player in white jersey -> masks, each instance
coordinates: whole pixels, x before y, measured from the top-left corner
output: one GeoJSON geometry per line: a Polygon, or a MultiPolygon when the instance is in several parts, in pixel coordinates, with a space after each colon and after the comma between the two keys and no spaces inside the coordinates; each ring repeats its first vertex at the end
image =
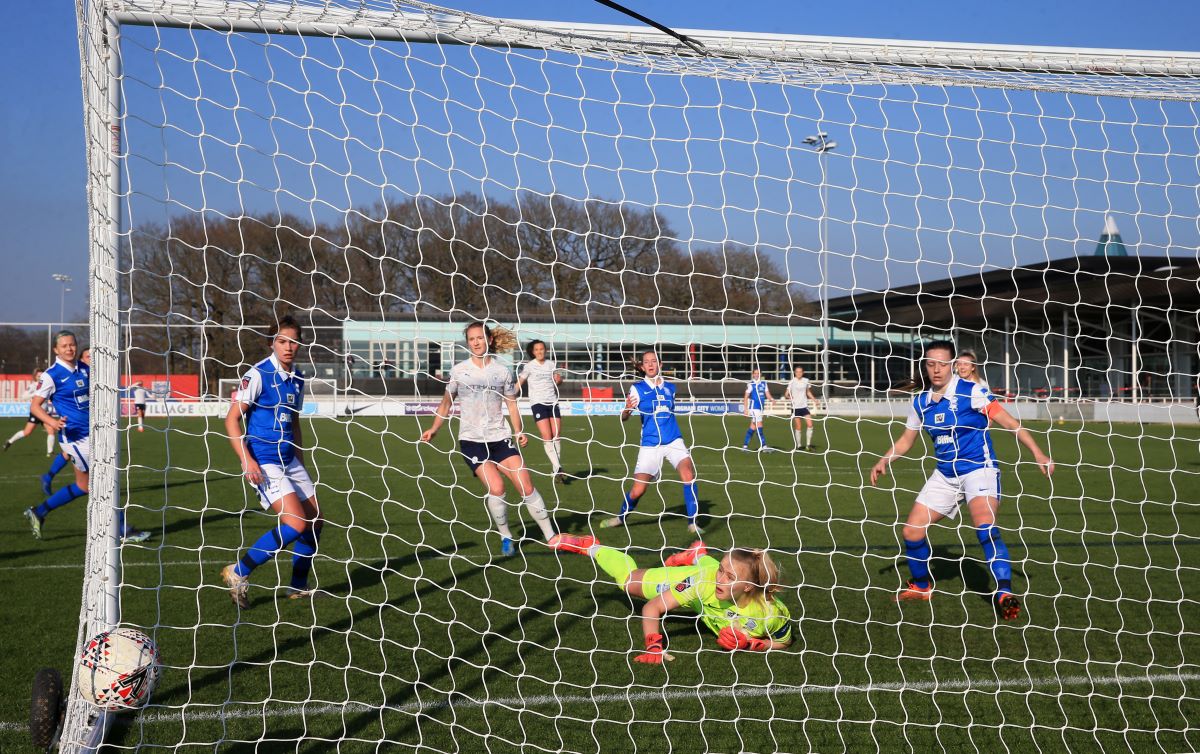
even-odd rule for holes
{"type": "MultiPolygon", "coordinates": [[[[46,453],[48,458],[54,454],[55,440],[55,432],[50,426],[46,425],[30,411],[25,426],[5,441],[1,450],[6,451],[15,443],[31,434],[38,425],[42,425],[47,435],[46,446],[46,453]]],[[[33,381],[26,389],[22,397],[22,401],[31,401],[36,394],[38,384],[40,380],[41,370],[35,370],[32,376],[33,381]]],[[[47,410],[52,410],[52,404],[46,404],[47,410]]]]}
{"type": "Polygon", "coordinates": [[[456,398],[460,406],[459,431],[459,449],[465,463],[485,487],[487,507],[502,538],[501,549],[505,557],[514,554],[515,550],[507,520],[504,479],[508,479],[518,491],[549,545],[556,546],[558,538],[542,497],[534,487],[517,446],[524,447],[527,443],[517,402],[516,384],[510,369],[492,355],[511,352],[516,346],[516,338],[511,331],[500,327],[491,328],[479,321],[468,324],[463,333],[471,356],[451,369],[446,391],[437,410],[431,427],[422,433],[420,441],[431,442],[450,415],[451,407],[456,398]],[[511,431],[505,427],[503,415],[506,407],[511,431]]]}
{"type": "Polygon", "coordinates": [[[130,388],[130,392],[133,399],[136,416],[137,430],[144,433],[144,420],[146,412],[147,398],[148,394],[141,381],[136,381],[130,388]]]}
{"type": "Polygon", "coordinates": [[[546,344],[540,340],[534,340],[525,348],[529,360],[523,365],[517,380],[517,392],[519,393],[523,385],[528,384],[532,414],[543,441],[545,452],[551,463],[555,481],[566,484],[566,475],[563,471],[561,460],[561,414],[558,404],[558,386],[562,381],[562,376],[557,370],[556,362],[548,357],[546,344]]]}
{"type": "Polygon", "coordinates": [[[986,388],[991,388],[983,377],[982,372],[978,367],[977,357],[974,351],[970,350],[962,350],[958,354],[955,364],[955,370],[960,378],[974,383],[986,388]]]}
{"type": "Polygon", "coordinates": [[[811,450],[815,448],[811,441],[815,435],[812,416],[810,408],[815,407],[816,399],[811,387],[811,382],[804,374],[804,367],[797,366],[794,371],[794,376],[784,393],[784,398],[791,401],[793,412],[793,427],[797,450],[811,450]],[[804,441],[807,428],[808,442],[804,441]]]}
{"type": "Polygon", "coordinates": [[[760,450],[767,451],[773,450],[767,446],[763,424],[763,417],[767,406],[772,399],[768,384],[762,378],[760,369],[756,368],[752,372],[752,379],[747,385],[743,403],[743,412],[750,417],[750,425],[744,437],[743,449],[748,450],[751,439],[757,436],[760,450]]]}

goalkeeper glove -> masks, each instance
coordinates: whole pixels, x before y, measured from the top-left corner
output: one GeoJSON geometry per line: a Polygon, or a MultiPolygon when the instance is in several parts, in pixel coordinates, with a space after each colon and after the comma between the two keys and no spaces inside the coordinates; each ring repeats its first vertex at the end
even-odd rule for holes
{"type": "Polygon", "coordinates": [[[723,648],[730,651],[740,650],[759,651],[767,651],[770,647],[770,642],[765,640],[751,637],[742,631],[732,626],[727,626],[718,633],[718,644],[723,648]]]}
{"type": "Polygon", "coordinates": [[[661,664],[665,661],[669,661],[675,659],[669,654],[665,653],[663,648],[664,636],[661,634],[650,634],[645,637],[645,642],[646,652],[645,652],[634,657],[635,662],[647,664],[661,664]]]}

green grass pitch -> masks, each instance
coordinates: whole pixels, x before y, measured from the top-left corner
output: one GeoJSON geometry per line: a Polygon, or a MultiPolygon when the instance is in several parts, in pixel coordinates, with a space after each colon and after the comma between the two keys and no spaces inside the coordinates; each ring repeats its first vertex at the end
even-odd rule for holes
{"type": "MultiPolygon", "coordinates": [[[[993,433],[1005,470],[1000,518],[1027,608],[1016,623],[999,624],[987,600],[990,578],[969,522],[957,521],[931,530],[938,590],[932,603],[896,605],[890,598],[905,578],[897,526],[933,464],[920,444],[878,489],[863,478],[899,426],[878,420],[829,419],[817,434],[818,453],[742,453],[743,417],[685,419],[685,432],[700,471],[703,524],[710,547],[770,545],[784,568],[796,639],[790,651],[726,654],[692,618],[669,619],[666,627],[675,661],[661,668],[631,662],[642,632],[631,601],[584,557],[550,552],[533,538],[512,558],[502,559],[476,481],[450,452],[451,432],[418,449],[418,418],[311,421],[309,462],[327,523],[314,572],[327,597],[307,602],[284,599],[290,557],[254,573],[250,609],[239,613],[220,584],[219,569],[271,524],[242,481],[218,420],[151,421],[144,434],[122,432],[123,488],[134,524],[156,531],[150,543],[124,547],[123,619],[153,633],[167,666],[150,708],[115,727],[110,742],[147,751],[683,751],[1036,750],[1175,751],[1200,749],[1200,604],[1200,430],[1146,425],[1030,425],[1059,465],[1053,480],[1044,479],[1007,433],[993,433]]],[[[71,668],[80,596],[84,507],[79,501],[51,516],[41,543],[31,539],[19,511],[40,500],[37,477],[46,467],[40,432],[0,457],[5,501],[0,580],[11,643],[0,659],[0,751],[21,750],[32,672],[43,665],[71,668]]],[[[533,438],[525,455],[562,528],[581,533],[617,508],[636,453],[636,423],[606,417],[565,420],[564,465],[585,478],[553,487],[539,440],[533,438]]],[[[602,530],[603,543],[628,548],[642,567],[689,543],[677,478],[669,471],[646,496],[626,531],[602,530]]],[[[793,445],[783,419],[768,421],[769,440],[787,450],[793,445]]]]}

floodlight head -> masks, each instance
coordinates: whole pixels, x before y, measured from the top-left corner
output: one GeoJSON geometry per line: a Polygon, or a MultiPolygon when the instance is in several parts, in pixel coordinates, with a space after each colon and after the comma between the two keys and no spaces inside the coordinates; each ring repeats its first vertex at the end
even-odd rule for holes
{"type": "Polygon", "coordinates": [[[818,140],[816,136],[808,136],[803,139],[803,143],[811,145],[817,143],[818,140]]]}
{"type": "Polygon", "coordinates": [[[821,151],[828,151],[833,149],[837,146],[837,142],[833,141],[829,141],[824,144],[821,151]]]}

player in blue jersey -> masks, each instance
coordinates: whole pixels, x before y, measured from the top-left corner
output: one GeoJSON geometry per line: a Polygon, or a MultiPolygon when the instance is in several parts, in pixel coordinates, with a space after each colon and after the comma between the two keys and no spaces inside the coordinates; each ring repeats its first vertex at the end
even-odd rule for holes
{"type": "Polygon", "coordinates": [[[660,476],[663,462],[668,461],[675,467],[683,484],[683,494],[689,531],[700,534],[697,523],[698,509],[698,495],[695,468],[674,413],[676,388],[662,377],[659,358],[653,349],[649,349],[631,366],[645,378],[631,386],[621,417],[622,422],[627,421],[635,412],[640,416],[642,424],[640,448],[634,472],[634,484],[626,495],[619,514],[602,522],[603,527],[623,526],[630,512],[635,509],[648,484],[660,476]]]}
{"type": "Polygon", "coordinates": [[[1020,602],[1012,590],[1010,555],[995,522],[1000,500],[1000,476],[988,428],[989,422],[1016,433],[1017,440],[1031,451],[1040,471],[1049,477],[1055,466],[1028,431],[1000,405],[986,387],[962,379],[955,374],[955,346],[947,341],[934,341],[925,346],[924,359],[929,388],[914,397],[904,431],[871,471],[871,484],[887,473],[889,464],[909,451],[922,428],[931,436],[938,466],[918,495],[902,531],[911,579],[895,600],[929,600],[934,589],[929,570],[930,548],[927,537],[928,528],[942,519],[956,517],[960,498],[965,498],[980,543],[997,586],[993,602],[1003,620],[1012,620],[1020,616],[1020,602]]]}
{"type": "Polygon", "coordinates": [[[763,421],[764,412],[768,404],[772,399],[768,384],[762,378],[760,369],[756,368],[752,371],[752,379],[747,385],[743,403],[743,411],[750,419],[750,426],[744,437],[743,450],[748,450],[751,439],[757,435],[759,442],[759,449],[766,451],[771,450],[766,443],[763,421]]]}
{"type": "Polygon", "coordinates": [[[321,533],[322,521],[314,485],[303,462],[303,432],[299,421],[304,401],[304,377],[295,368],[296,357],[303,343],[303,328],[292,316],[283,316],[270,334],[271,355],[254,365],[242,378],[237,395],[225,419],[227,432],[247,482],[254,487],[263,508],[278,515],[278,524],[262,534],[237,563],[226,566],[220,573],[234,603],[243,608],[248,607],[248,579],[254,569],[270,560],[279,552],[291,546],[293,550],[293,568],[288,598],[295,599],[311,597],[308,580],[321,533]]]}
{"type": "MultiPolygon", "coordinates": [[[[57,333],[54,339],[55,363],[41,374],[30,408],[30,413],[57,433],[60,446],[75,468],[75,481],[49,496],[40,505],[23,511],[34,537],[40,540],[46,517],[53,511],[88,493],[90,462],[90,367],[77,358],[79,354],[77,338],[73,332],[64,330],[57,333]],[[53,417],[47,410],[46,401],[52,401],[58,415],[53,417]]],[[[127,542],[142,542],[150,537],[150,533],[127,527],[122,514],[119,519],[122,539],[127,542]]]]}

